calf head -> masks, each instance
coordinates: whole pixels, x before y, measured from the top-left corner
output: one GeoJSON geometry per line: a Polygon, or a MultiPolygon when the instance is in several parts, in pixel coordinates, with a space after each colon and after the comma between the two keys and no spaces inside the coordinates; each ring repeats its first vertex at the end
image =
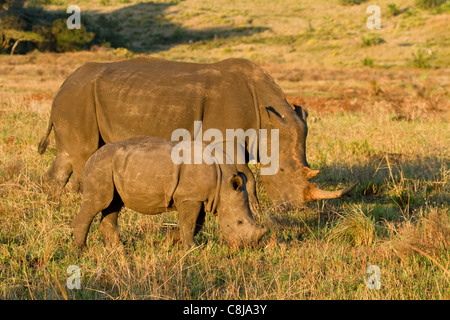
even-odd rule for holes
{"type": "Polygon", "coordinates": [[[229,245],[240,247],[247,245],[253,245],[258,243],[267,230],[257,225],[253,218],[248,201],[248,196],[244,179],[238,173],[222,178],[222,182],[219,203],[217,207],[218,223],[225,239],[229,245]]]}

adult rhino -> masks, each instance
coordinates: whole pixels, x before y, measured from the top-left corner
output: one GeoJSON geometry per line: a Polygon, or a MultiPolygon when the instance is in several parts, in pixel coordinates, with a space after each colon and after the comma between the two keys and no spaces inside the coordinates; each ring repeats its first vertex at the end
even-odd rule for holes
{"type": "MultiPolygon", "coordinates": [[[[229,59],[209,64],[174,62],[156,58],[142,57],[133,59],[108,63],[88,63],[80,67],[66,79],[53,101],[48,129],[45,138],[40,142],[38,150],[41,155],[47,147],[49,135],[53,127],[58,154],[43,180],[51,186],[51,194],[56,194],[65,186],[71,176],[76,187],[80,186],[84,167],[87,160],[104,143],[120,141],[140,134],[170,139],[174,130],[184,128],[194,137],[195,132],[194,121],[202,121],[202,130],[213,128],[225,133],[226,129],[256,129],[279,129],[279,170],[275,175],[261,175],[261,180],[270,199],[276,204],[298,205],[312,200],[337,198],[351,191],[356,184],[339,191],[322,191],[309,181],[320,172],[310,169],[306,159],[307,113],[300,107],[293,108],[286,100],[282,91],[270,75],[257,65],[245,59],[229,59]]],[[[246,175],[250,203],[257,204],[255,179],[246,164],[237,164],[238,170],[246,175]]]]}

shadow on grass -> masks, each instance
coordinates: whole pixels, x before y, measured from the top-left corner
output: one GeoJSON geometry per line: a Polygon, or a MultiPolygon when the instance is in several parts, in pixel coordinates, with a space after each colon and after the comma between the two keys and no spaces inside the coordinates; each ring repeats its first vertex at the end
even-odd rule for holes
{"type": "Polygon", "coordinates": [[[370,156],[368,160],[351,166],[335,164],[321,168],[321,174],[317,175],[316,183],[322,186],[341,184],[348,184],[354,181],[359,181],[359,185],[350,193],[349,199],[355,199],[366,202],[380,202],[384,199],[405,193],[415,204],[419,205],[429,202],[443,203],[448,200],[448,186],[447,188],[448,173],[445,169],[450,164],[446,160],[433,157],[408,156],[400,154],[391,154],[383,153],[370,156]]]}
{"type": "Polygon", "coordinates": [[[38,33],[44,36],[45,41],[35,44],[25,41],[17,47],[17,52],[25,53],[37,48],[43,51],[58,51],[58,44],[62,41],[71,42],[75,44],[69,51],[87,49],[94,45],[110,46],[114,48],[123,47],[131,51],[139,53],[153,53],[171,48],[178,45],[187,43],[191,44],[235,37],[239,38],[270,30],[266,27],[249,25],[237,26],[228,25],[196,30],[185,28],[179,23],[172,21],[168,10],[179,2],[160,3],[152,2],[134,4],[106,13],[97,10],[85,11],[80,5],[82,30],[64,28],[66,20],[70,15],[64,11],[55,11],[40,7],[25,7],[22,1],[18,1],[6,14],[19,18],[21,29],[38,33]],[[94,33],[93,39],[85,34],[94,33]],[[59,20],[57,29],[55,28],[56,20],[59,20]]]}
{"type": "Polygon", "coordinates": [[[365,161],[351,165],[341,165],[337,163],[320,168],[322,172],[312,181],[323,189],[330,190],[341,188],[357,180],[359,184],[350,194],[338,199],[320,200],[305,204],[301,208],[282,207],[274,208],[269,202],[259,179],[258,184],[258,195],[263,207],[262,217],[269,229],[275,232],[279,241],[288,242],[309,238],[316,239],[326,236],[328,231],[340,217],[350,211],[352,206],[358,206],[368,216],[376,222],[389,221],[403,221],[412,217],[422,209],[426,210],[430,207],[446,206],[450,200],[448,182],[448,161],[431,157],[414,157],[398,154],[388,154],[384,153],[371,156],[365,161]]]}

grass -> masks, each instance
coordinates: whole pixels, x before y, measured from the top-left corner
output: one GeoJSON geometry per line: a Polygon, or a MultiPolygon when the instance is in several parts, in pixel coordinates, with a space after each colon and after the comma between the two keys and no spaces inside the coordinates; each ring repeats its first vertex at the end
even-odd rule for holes
{"type": "Polygon", "coordinates": [[[432,58],[432,53],[427,53],[422,49],[418,49],[417,52],[413,53],[413,59],[412,63],[414,67],[423,69],[431,67],[429,63],[432,58]]]}
{"type": "MultiPolygon", "coordinates": [[[[449,299],[450,234],[449,189],[449,93],[448,62],[443,50],[437,50],[432,69],[411,68],[411,53],[418,49],[414,46],[427,42],[435,48],[445,48],[444,31],[438,34],[426,32],[444,27],[446,18],[426,11],[416,11],[428,24],[397,29],[393,25],[402,21],[418,21],[404,13],[394,17],[383,17],[383,29],[377,31],[386,42],[379,46],[361,47],[361,36],[368,31],[357,26],[365,24],[365,3],[358,6],[334,6],[323,0],[307,6],[294,1],[285,1],[283,10],[270,2],[265,8],[196,0],[170,3],[160,22],[178,23],[178,37],[187,37],[200,29],[234,25],[228,37],[223,33],[176,45],[161,44],[151,55],[186,61],[207,62],[234,56],[252,58],[272,75],[287,94],[287,99],[308,109],[307,157],[312,168],[322,171],[313,181],[327,189],[339,188],[356,180],[361,182],[350,195],[342,199],[313,202],[296,209],[273,208],[260,183],[257,188],[263,209],[255,213],[257,221],[270,229],[258,248],[230,249],[222,240],[214,216],[207,216],[205,227],[198,236],[200,246],[186,251],[166,240],[167,228],[178,220],[175,213],[146,217],[127,209],[119,217],[120,236],[124,243],[123,249],[108,248],[97,230],[99,219],[95,219],[88,238],[88,250],[82,254],[72,246],[70,223],[79,209],[81,197],[68,188],[58,203],[49,203],[39,182],[56,155],[53,133],[48,151],[40,157],[36,147],[46,128],[52,99],[65,78],[79,66],[89,61],[112,61],[139,55],[133,48],[113,49],[99,47],[90,51],[61,54],[35,52],[27,55],[0,55],[0,299],[449,299]],[[378,265],[381,271],[381,288],[371,290],[366,286],[367,266],[378,265]],[[67,269],[76,264],[81,270],[81,290],[66,288],[67,269]],[[346,18],[344,11],[362,9],[361,21],[346,18]],[[250,26],[263,28],[258,33],[246,34],[240,27],[250,26]],[[367,60],[371,68],[360,65],[365,57],[376,57],[376,65],[367,60]],[[413,46],[397,46],[411,41],[411,34],[415,34],[413,46]]],[[[92,2],[92,10],[114,11],[119,7],[139,20],[139,15],[130,8],[134,3],[110,0],[111,7],[104,6],[100,1],[92,2]]],[[[390,2],[382,1],[379,5],[385,9],[390,2]]],[[[413,6],[413,0],[401,6],[413,6]]]]}
{"type": "MultiPolygon", "coordinates": [[[[439,13],[417,7],[414,0],[403,1],[398,10],[403,13],[396,15],[390,14],[388,7],[393,1],[381,0],[376,4],[382,9],[382,25],[380,30],[369,30],[365,24],[370,15],[366,13],[367,3],[349,6],[341,5],[339,1],[317,1],[305,5],[293,0],[269,3],[263,6],[253,3],[244,5],[222,1],[193,0],[185,1],[162,0],[154,1],[125,1],[111,0],[107,6],[98,1],[78,1],[86,26],[97,26],[91,30],[106,41],[103,46],[124,47],[133,52],[148,53],[179,60],[209,62],[228,57],[242,57],[264,62],[284,63],[288,65],[329,66],[359,66],[365,56],[376,57],[378,67],[410,67],[411,55],[421,48],[434,51],[433,67],[448,67],[450,60],[448,53],[449,15],[444,11],[439,13]],[[363,41],[369,44],[362,45],[363,41]]],[[[60,10],[63,15],[70,1],[50,1],[49,12],[60,10]]]]}
{"type": "Polygon", "coordinates": [[[361,37],[363,45],[368,47],[373,46],[379,45],[386,42],[384,41],[386,40],[382,39],[382,38],[370,33],[369,33],[367,34],[366,34],[361,37]]]}
{"type": "Polygon", "coordinates": [[[370,211],[365,213],[360,206],[353,205],[349,207],[344,215],[338,215],[341,217],[330,232],[330,241],[343,242],[347,242],[354,246],[359,246],[364,245],[368,246],[372,243],[374,236],[374,232],[375,226],[374,222],[369,215],[370,211]]]}

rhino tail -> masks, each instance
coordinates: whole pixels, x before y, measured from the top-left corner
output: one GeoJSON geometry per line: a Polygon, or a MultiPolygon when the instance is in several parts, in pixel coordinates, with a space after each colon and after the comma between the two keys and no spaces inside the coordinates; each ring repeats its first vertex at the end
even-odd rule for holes
{"type": "Polygon", "coordinates": [[[49,136],[52,130],[53,126],[53,124],[51,120],[50,120],[45,137],[39,142],[38,149],[38,153],[42,155],[46,150],[47,147],[49,143],[49,136]]]}

